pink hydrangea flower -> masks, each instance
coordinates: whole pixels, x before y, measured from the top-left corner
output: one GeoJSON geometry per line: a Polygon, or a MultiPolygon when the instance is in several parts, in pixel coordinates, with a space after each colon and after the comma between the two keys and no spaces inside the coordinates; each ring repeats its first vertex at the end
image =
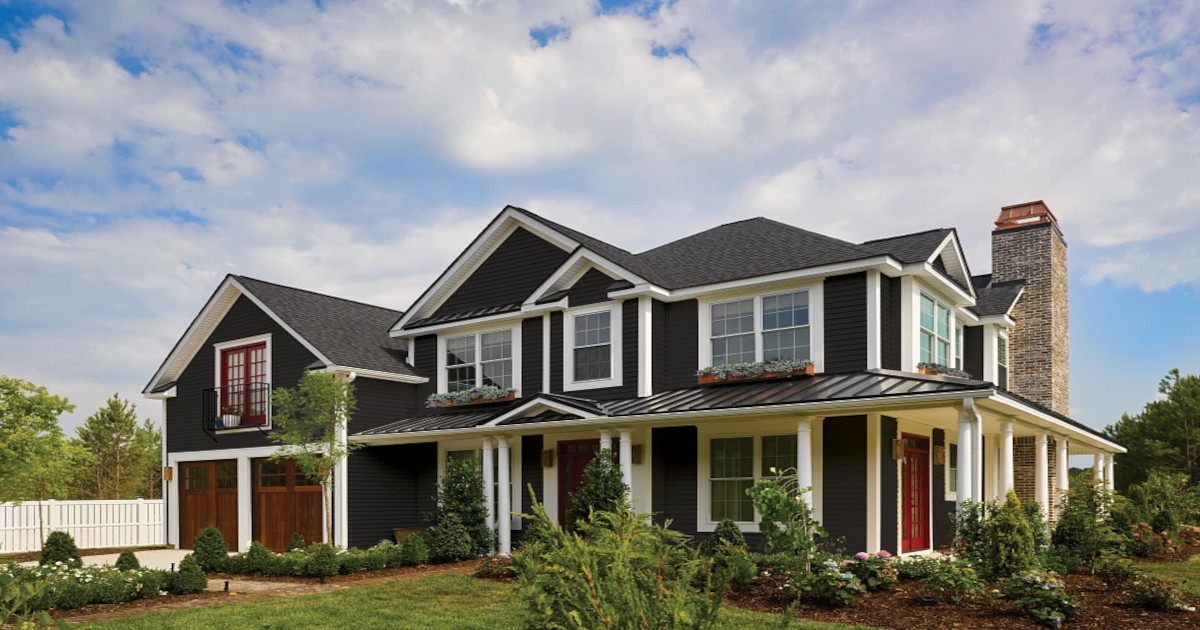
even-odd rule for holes
{"type": "Polygon", "coordinates": [[[886,558],[884,559],[891,557],[891,555],[888,551],[884,550],[880,550],[877,555],[881,558],[886,558]]]}
{"type": "Polygon", "coordinates": [[[855,554],[855,558],[860,561],[864,561],[870,558],[869,554],[865,552],[859,552],[855,554]]]}
{"type": "Polygon", "coordinates": [[[1134,534],[1133,532],[1133,537],[1138,538],[1140,538],[1140,533],[1136,532],[1134,534]]]}

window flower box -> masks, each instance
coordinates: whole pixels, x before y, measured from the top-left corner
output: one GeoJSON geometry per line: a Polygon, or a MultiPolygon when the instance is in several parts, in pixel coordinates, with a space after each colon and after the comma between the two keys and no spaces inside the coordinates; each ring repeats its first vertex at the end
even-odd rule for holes
{"type": "Polygon", "coordinates": [[[730,364],[701,369],[696,373],[698,384],[705,385],[709,384],[773,379],[801,375],[815,375],[815,364],[809,361],[766,361],[760,362],[730,364]]]}
{"type": "Polygon", "coordinates": [[[933,363],[922,362],[918,364],[918,373],[925,375],[941,375],[959,378],[971,379],[972,377],[969,373],[945,365],[933,363]]]}
{"type": "Polygon", "coordinates": [[[494,386],[486,385],[458,391],[430,395],[425,402],[426,408],[459,406],[475,404],[511,401],[515,399],[516,390],[512,388],[502,388],[494,386]]]}

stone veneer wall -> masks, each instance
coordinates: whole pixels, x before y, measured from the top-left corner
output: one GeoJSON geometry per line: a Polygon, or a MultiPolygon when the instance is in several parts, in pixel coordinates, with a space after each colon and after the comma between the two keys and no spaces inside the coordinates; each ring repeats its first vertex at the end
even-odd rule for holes
{"type": "MultiPolygon", "coordinates": [[[[1017,495],[1023,504],[1036,501],[1036,436],[1014,438],[1014,484],[1017,495]]],[[[1057,445],[1054,437],[1048,437],[1048,446],[1049,506],[1046,517],[1050,520],[1055,519],[1061,494],[1057,477],[1057,445]]]]}
{"type": "Polygon", "coordinates": [[[1016,324],[1009,335],[1008,389],[1037,403],[1063,414],[1069,414],[1069,351],[1068,261],[1067,246],[1056,225],[1051,222],[993,231],[992,243],[993,282],[1000,282],[1022,279],[1026,280],[1025,290],[1013,313],[1016,324]]]}

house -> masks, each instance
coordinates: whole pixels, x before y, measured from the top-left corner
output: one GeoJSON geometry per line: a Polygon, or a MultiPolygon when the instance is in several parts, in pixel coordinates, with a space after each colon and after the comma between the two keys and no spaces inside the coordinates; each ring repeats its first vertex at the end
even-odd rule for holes
{"type": "Polygon", "coordinates": [[[243,549],[253,539],[279,550],[295,531],[312,540],[322,537],[322,495],[285,461],[272,461],[270,390],[294,385],[305,370],[323,370],[353,381],[359,401],[344,438],[362,444],[337,471],[333,499],[335,544],[366,547],[402,528],[421,527],[432,503],[436,482],[448,459],[479,458],[501,553],[509,551],[535,496],[560,520],[586,464],[600,448],[614,448],[635,506],[702,538],[727,517],[753,537],[758,529],[746,489],[761,477],[794,470],[818,519],[849,550],[921,552],[952,541],[951,515],[963,500],[1001,498],[1009,488],[1053,514],[1067,485],[1068,455],[1090,455],[1111,485],[1112,455],[1125,449],[1069,417],[1067,245],[1054,214],[1040,201],[1002,208],[992,236],[993,273],[973,277],[955,229],[938,229],[854,244],[763,218],[730,223],[636,254],[515,207],[504,208],[405,313],[233,275],[222,282],[146,387],[145,394],[165,404],[168,540],[187,548],[202,527],[217,526],[243,549]],[[701,368],[763,360],[810,362],[813,368],[763,379],[699,382],[701,368]],[[429,396],[483,385],[514,389],[512,399],[428,408],[429,396]],[[956,368],[958,376],[920,373],[927,363],[956,368]]]}

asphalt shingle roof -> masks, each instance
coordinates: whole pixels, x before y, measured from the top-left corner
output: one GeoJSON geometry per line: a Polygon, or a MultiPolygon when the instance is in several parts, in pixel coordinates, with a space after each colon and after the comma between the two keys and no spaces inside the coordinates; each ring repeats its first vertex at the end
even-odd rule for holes
{"type": "Polygon", "coordinates": [[[927,261],[946,238],[954,230],[947,228],[940,228],[916,233],[867,241],[860,245],[865,248],[878,254],[889,254],[903,263],[914,263],[927,261]]]}
{"type": "Polygon", "coordinates": [[[243,286],[308,342],[337,365],[383,372],[417,376],[405,360],[406,353],[403,342],[387,335],[390,327],[403,313],[395,310],[272,283],[243,276],[232,276],[243,286]]]}
{"type": "Polygon", "coordinates": [[[1026,284],[1026,280],[1015,280],[1003,282],[993,282],[991,274],[972,277],[972,284],[975,289],[977,297],[973,310],[978,316],[1006,315],[1020,295],[1022,290],[1026,284]]]}

